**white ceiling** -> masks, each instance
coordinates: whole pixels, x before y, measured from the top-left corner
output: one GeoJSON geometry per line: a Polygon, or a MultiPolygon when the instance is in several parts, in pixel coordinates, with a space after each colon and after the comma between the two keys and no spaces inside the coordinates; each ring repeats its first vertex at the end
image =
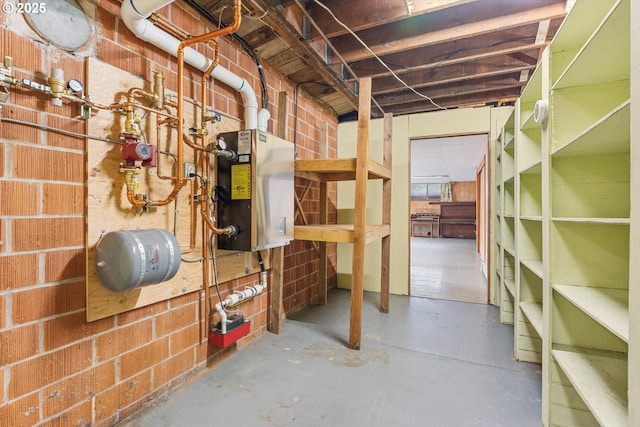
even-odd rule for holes
{"type": "Polygon", "coordinates": [[[411,140],[411,183],[432,183],[470,181],[476,181],[476,169],[480,161],[488,139],[486,134],[475,135],[435,138],[411,140]]]}

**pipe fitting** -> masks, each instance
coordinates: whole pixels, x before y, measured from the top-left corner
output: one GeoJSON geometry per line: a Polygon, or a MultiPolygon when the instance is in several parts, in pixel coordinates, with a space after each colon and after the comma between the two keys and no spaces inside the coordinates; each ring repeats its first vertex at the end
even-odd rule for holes
{"type": "Polygon", "coordinates": [[[226,234],[228,236],[234,236],[238,234],[239,232],[239,228],[235,225],[230,225],[224,228],[224,234],[226,234]]]}
{"type": "Polygon", "coordinates": [[[51,68],[51,75],[48,79],[48,84],[51,89],[52,103],[54,106],[61,107],[62,105],[62,98],[64,94],[65,88],[64,75],[64,71],[59,68],[51,68]]]}
{"type": "Polygon", "coordinates": [[[164,75],[162,71],[158,70],[152,70],[154,77],[154,84],[153,91],[155,96],[154,101],[153,107],[159,110],[163,109],[164,105],[165,92],[164,81],[164,75]]]}
{"type": "Polygon", "coordinates": [[[134,169],[126,169],[122,170],[125,174],[125,183],[127,187],[127,192],[134,192],[139,190],[140,185],[138,177],[140,173],[140,168],[136,168],[134,169]]]}
{"type": "Polygon", "coordinates": [[[215,145],[211,144],[208,146],[214,146],[210,153],[214,154],[219,157],[222,157],[231,161],[233,161],[237,160],[238,156],[236,152],[232,150],[222,150],[215,148],[215,145]]]}

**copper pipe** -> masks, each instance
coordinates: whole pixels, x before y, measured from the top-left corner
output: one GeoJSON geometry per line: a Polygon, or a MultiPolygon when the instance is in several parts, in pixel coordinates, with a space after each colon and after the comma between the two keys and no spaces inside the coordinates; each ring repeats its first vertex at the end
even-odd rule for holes
{"type": "Polygon", "coordinates": [[[158,153],[156,169],[156,176],[160,179],[167,180],[171,179],[172,180],[177,179],[173,176],[168,176],[162,175],[161,168],[161,163],[159,153],[160,155],[160,145],[161,125],[170,124],[176,124],[176,119],[170,119],[158,120],[158,117],[156,120],[156,152],[158,153]]]}
{"type": "MultiPolygon", "coordinates": [[[[189,248],[181,252],[184,254],[192,252],[195,247],[195,213],[196,213],[194,200],[195,192],[194,184],[193,180],[190,179],[185,181],[188,182],[190,187],[190,213],[189,230],[190,239],[189,248]]],[[[162,125],[174,123],[177,122],[173,119],[165,119],[163,120],[156,120],[156,152],[158,152],[156,170],[156,176],[161,179],[166,180],[175,180],[177,177],[162,175],[161,168],[160,134],[162,125]]]]}
{"type": "Polygon", "coordinates": [[[135,191],[131,190],[127,190],[127,198],[130,203],[132,206],[142,208],[148,206],[148,204],[146,200],[140,200],[136,199],[136,195],[135,191]]]}
{"type": "Polygon", "coordinates": [[[218,228],[209,217],[209,208],[211,201],[207,189],[206,185],[200,194],[200,213],[202,216],[202,218],[212,232],[218,234],[235,235],[238,231],[237,227],[234,225],[222,228],[218,228]],[[201,202],[204,197],[204,203],[201,202]]]}
{"type": "Polygon", "coordinates": [[[201,151],[205,151],[205,148],[202,146],[200,146],[195,143],[185,134],[183,134],[183,142],[187,144],[186,145],[195,150],[201,151]]]}
{"type": "MultiPolygon", "coordinates": [[[[212,39],[207,42],[212,45],[214,49],[214,58],[211,64],[205,72],[202,77],[201,88],[201,102],[202,106],[201,113],[201,128],[204,132],[206,124],[207,87],[210,76],[214,69],[219,63],[219,52],[218,43],[212,39]]],[[[202,145],[204,145],[204,139],[203,137],[202,145]]]]}
{"type": "Polygon", "coordinates": [[[157,26],[164,30],[164,31],[169,33],[176,38],[182,40],[190,38],[190,35],[180,29],[171,23],[165,20],[163,17],[156,13],[152,13],[149,19],[152,22],[157,26]]]}
{"type": "MultiPolygon", "coordinates": [[[[230,226],[223,228],[219,228],[215,226],[215,225],[209,216],[210,205],[211,199],[208,193],[208,189],[207,185],[202,187],[200,200],[201,206],[201,215],[204,221],[208,227],[214,234],[221,235],[221,234],[232,235],[237,233],[237,228],[234,226],[230,226]]],[[[208,171],[210,162],[209,156],[208,152],[204,154],[205,158],[203,168],[208,171]]]]}
{"type": "MultiPolygon", "coordinates": [[[[155,113],[165,117],[177,119],[177,116],[157,110],[153,108],[145,106],[144,105],[126,101],[126,102],[117,103],[108,105],[97,104],[90,101],[85,101],[84,104],[89,106],[93,108],[110,111],[132,107],[136,109],[140,109],[149,112],[155,113]]],[[[176,103],[172,101],[166,101],[165,104],[173,107],[177,107],[176,103]]]]}
{"type": "MultiPolygon", "coordinates": [[[[241,0],[234,0],[234,22],[227,27],[185,40],[181,41],[177,50],[178,85],[177,92],[177,112],[178,126],[182,128],[184,121],[184,49],[191,45],[235,32],[239,28],[241,21],[241,0]]],[[[183,169],[182,161],[183,157],[183,146],[184,142],[183,133],[180,129],[178,132],[177,151],[176,180],[174,184],[174,189],[166,200],[158,202],[151,202],[151,206],[161,206],[166,204],[173,200],[184,184],[183,169]]],[[[216,227],[211,223],[210,227],[212,230],[216,227]]],[[[207,107],[203,103],[203,109],[207,107]]]]}
{"type": "MultiPolygon", "coordinates": [[[[211,40],[218,37],[235,32],[239,28],[241,21],[241,0],[234,0],[234,22],[227,27],[181,41],[177,49],[178,87],[177,93],[178,111],[178,124],[182,127],[184,120],[184,102],[183,98],[184,94],[184,49],[189,46],[201,42],[211,40]]],[[[181,176],[182,168],[181,161],[182,157],[183,133],[178,131],[178,158],[180,162],[178,165],[178,176],[181,176]]],[[[206,109],[204,102],[201,108],[206,109]]],[[[211,71],[207,70],[210,74],[211,71]]]]}

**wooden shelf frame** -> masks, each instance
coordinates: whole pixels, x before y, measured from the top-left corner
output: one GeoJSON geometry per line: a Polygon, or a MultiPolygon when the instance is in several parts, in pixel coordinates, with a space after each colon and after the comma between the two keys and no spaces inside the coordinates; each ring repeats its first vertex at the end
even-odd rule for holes
{"type": "Polygon", "coordinates": [[[515,184],[514,175],[516,166],[514,157],[516,145],[515,137],[516,131],[515,110],[510,113],[500,131],[495,143],[496,163],[496,209],[495,222],[496,226],[495,247],[497,257],[496,270],[494,276],[497,280],[497,285],[500,290],[500,322],[507,324],[515,324],[517,312],[515,282],[516,269],[515,250],[516,246],[515,235],[515,184]]]}
{"type": "Polygon", "coordinates": [[[549,122],[551,131],[546,162],[550,165],[543,190],[550,210],[542,215],[548,226],[548,256],[545,262],[544,288],[548,303],[543,318],[548,335],[547,364],[543,369],[543,405],[543,421],[549,426],[562,416],[568,426],[588,425],[582,418],[587,413],[599,426],[634,426],[640,423],[640,412],[631,409],[638,396],[637,363],[629,363],[635,343],[633,313],[639,301],[630,295],[637,286],[637,275],[633,275],[632,237],[634,222],[630,200],[635,197],[631,180],[637,170],[631,151],[634,141],[631,111],[631,81],[638,74],[631,69],[634,19],[630,17],[634,0],[605,0],[597,2],[578,0],[568,15],[550,46],[549,122]],[[544,386],[552,376],[553,366],[557,366],[569,380],[563,391],[544,386]],[[583,402],[566,400],[567,392],[577,394],[583,402]],[[608,64],[606,71],[600,64],[608,64]]]}
{"type": "MultiPolygon", "coordinates": [[[[320,268],[327,270],[326,251],[322,250],[327,242],[348,243],[353,244],[351,298],[349,338],[348,346],[352,349],[361,349],[361,323],[364,281],[364,257],[365,247],[368,243],[378,240],[382,240],[380,307],[380,311],[387,314],[389,307],[390,235],[391,209],[391,164],[392,114],[384,114],[383,163],[371,160],[369,153],[369,139],[371,104],[371,77],[360,79],[360,88],[356,158],[299,160],[295,160],[295,176],[320,183],[320,197],[321,207],[320,224],[294,225],[294,239],[320,242],[320,268]],[[338,181],[355,181],[354,224],[329,224],[327,220],[327,183],[338,181]],[[367,203],[366,198],[368,180],[381,179],[383,195],[382,204],[382,224],[366,224],[367,203]]],[[[326,303],[327,282],[324,276],[320,291],[319,302],[326,303]]],[[[297,202],[298,209],[302,212],[302,204],[297,202]]]]}
{"type": "Polygon", "coordinates": [[[640,18],[640,6],[633,0],[576,0],[550,45],[542,53],[539,64],[515,106],[515,141],[511,139],[512,118],[507,119],[496,146],[495,191],[499,200],[494,217],[498,230],[493,247],[499,257],[494,274],[506,294],[501,297],[500,318],[514,321],[515,359],[542,362],[542,422],[544,426],[640,426],[640,368],[637,362],[640,358],[640,252],[640,216],[640,157],[633,152],[640,139],[640,123],[634,119],[632,103],[640,103],[640,28],[636,24],[640,18]],[[532,117],[537,100],[548,101],[548,119],[539,124],[532,117]],[[515,293],[504,285],[515,283],[515,293]]]}

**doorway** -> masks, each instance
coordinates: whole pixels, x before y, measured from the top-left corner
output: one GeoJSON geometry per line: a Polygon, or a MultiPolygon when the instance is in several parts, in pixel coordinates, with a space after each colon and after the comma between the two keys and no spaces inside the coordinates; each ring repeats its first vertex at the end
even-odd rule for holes
{"type": "Polygon", "coordinates": [[[411,181],[410,202],[410,296],[478,303],[488,303],[488,283],[482,268],[487,263],[485,247],[488,236],[487,193],[488,185],[487,162],[488,134],[475,134],[415,139],[410,142],[411,163],[410,172],[411,181]]]}

